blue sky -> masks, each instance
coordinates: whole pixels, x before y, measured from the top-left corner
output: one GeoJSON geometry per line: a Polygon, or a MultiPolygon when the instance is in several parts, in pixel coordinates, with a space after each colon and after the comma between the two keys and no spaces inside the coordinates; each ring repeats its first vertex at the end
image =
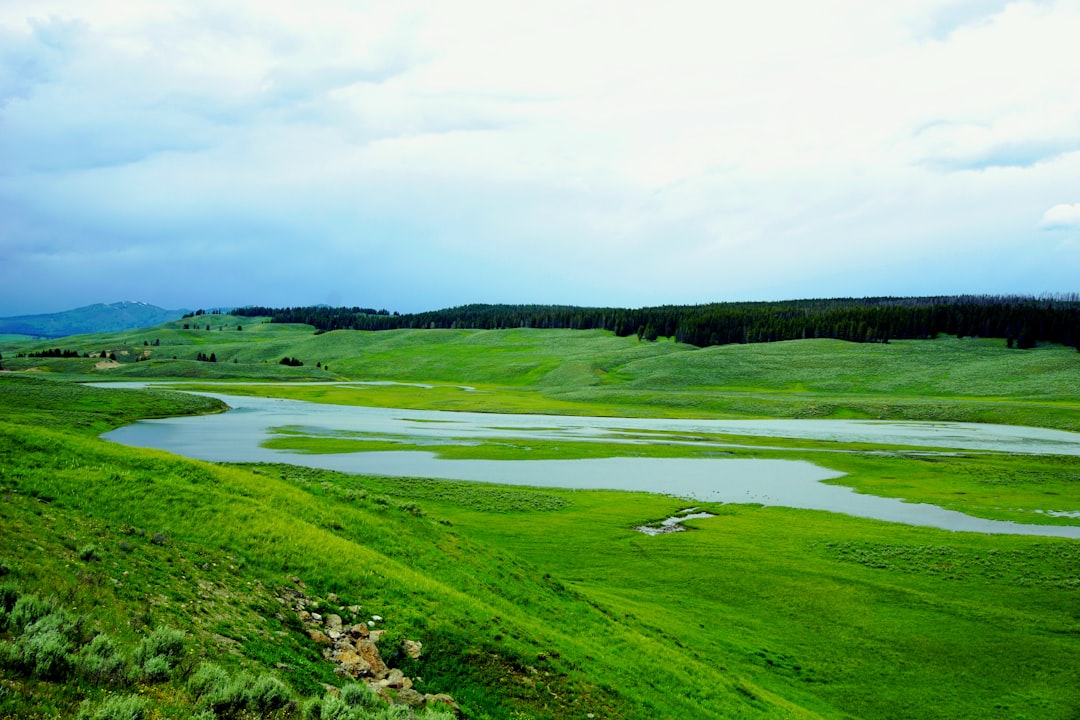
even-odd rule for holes
{"type": "Polygon", "coordinates": [[[20,315],[133,298],[165,307],[338,304],[416,311],[473,302],[525,302],[631,306],[747,299],[972,293],[1059,293],[1080,291],[1080,2],[978,0],[697,2],[503,1],[379,2],[0,0],[0,316],[20,315]]]}

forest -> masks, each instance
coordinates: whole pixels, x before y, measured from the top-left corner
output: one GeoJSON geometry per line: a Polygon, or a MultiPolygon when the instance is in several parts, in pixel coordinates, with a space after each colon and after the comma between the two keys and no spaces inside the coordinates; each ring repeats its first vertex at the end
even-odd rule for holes
{"type": "Polygon", "coordinates": [[[1080,297],[967,296],[796,300],[772,302],[737,302],[694,305],[670,305],[633,309],[608,307],[602,308],[554,305],[473,304],[439,310],[407,314],[367,308],[314,306],[281,308],[251,306],[233,311],[236,316],[270,316],[273,322],[308,324],[323,332],[346,329],[374,331],[400,329],[502,329],[523,327],[549,329],[604,329],[622,337],[635,334],[648,342],[664,336],[699,347],[817,338],[884,343],[891,340],[935,338],[938,334],[1004,339],[1010,348],[1030,349],[1038,342],[1052,342],[1080,348],[1080,297]]]}

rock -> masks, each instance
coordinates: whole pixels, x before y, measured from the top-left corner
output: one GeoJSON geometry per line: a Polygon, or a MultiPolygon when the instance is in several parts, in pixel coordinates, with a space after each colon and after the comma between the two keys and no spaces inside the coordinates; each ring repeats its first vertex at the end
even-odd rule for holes
{"type": "Polygon", "coordinates": [[[342,626],[342,618],[336,614],[329,614],[325,616],[325,624],[328,629],[341,631],[342,626]]]}
{"type": "Polygon", "coordinates": [[[417,659],[421,656],[422,650],[422,643],[418,641],[406,640],[402,642],[403,649],[407,656],[413,659],[417,659]]]}
{"type": "Polygon", "coordinates": [[[352,625],[348,629],[348,634],[355,638],[365,638],[369,637],[369,630],[367,626],[362,623],[352,625]]]}
{"type": "Polygon", "coordinates": [[[325,645],[331,645],[332,643],[329,637],[321,631],[317,629],[309,629],[308,632],[309,637],[314,643],[325,645]]]}
{"type": "Polygon", "coordinates": [[[329,629],[326,633],[328,637],[332,640],[336,641],[344,637],[340,630],[334,629],[329,629]]]}
{"type": "Polygon", "coordinates": [[[405,688],[398,691],[396,697],[396,703],[403,704],[412,707],[419,707],[424,705],[425,700],[424,696],[415,690],[410,688],[405,688]]]}
{"type": "Polygon", "coordinates": [[[400,689],[406,686],[404,682],[406,678],[401,670],[395,668],[390,670],[385,680],[386,685],[391,688],[400,689]]]}
{"type": "Polygon", "coordinates": [[[376,643],[385,635],[386,631],[384,630],[370,630],[369,633],[369,638],[371,642],[376,643]]]}
{"type": "Polygon", "coordinates": [[[428,694],[424,695],[425,704],[430,705],[440,703],[448,706],[457,712],[461,709],[450,695],[440,693],[438,694],[428,694]]]}
{"type": "Polygon", "coordinates": [[[347,608],[350,613],[354,615],[358,615],[362,609],[360,605],[351,605],[347,608]]]}
{"type": "Polygon", "coordinates": [[[336,604],[340,602],[339,596],[335,593],[329,593],[326,598],[328,602],[336,604]]]}
{"type": "Polygon", "coordinates": [[[360,655],[350,646],[341,646],[333,654],[330,659],[337,664],[344,674],[353,678],[358,678],[371,675],[373,669],[371,663],[365,658],[360,655]]]}
{"type": "Polygon", "coordinates": [[[316,612],[312,612],[310,615],[312,620],[316,622],[321,622],[322,620],[322,615],[316,612]]]}
{"type": "Polygon", "coordinates": [[[389,671],[389,669],[382,659],[377,648],[373,642],[369,640],[360,640],[357,645],[356,652],[370,665],[371,671],[373,676],[379,679],[385,678],[389,671]]]}

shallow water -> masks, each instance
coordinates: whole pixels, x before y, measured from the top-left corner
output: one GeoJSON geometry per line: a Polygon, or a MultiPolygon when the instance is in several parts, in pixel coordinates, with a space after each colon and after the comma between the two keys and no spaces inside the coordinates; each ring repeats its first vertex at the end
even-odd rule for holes
{"type": "MultiPolygon", "coordinates": [[[[1080,434],[1031,428],[951,423],[899,423],[821,420],[667,420],[420,411],[319,404],[290,400],[241,397],[212,392],[234,409],[224,414],[141,421],[103,436],[126,445],[157,448],[203,460],[237,462],[281,462],[355,473],[436,478],[576,489],[606,489],[655,492],[698,501],[762,504],[837,512],[894,522],[954,530],[1080,538],[1080,527],[1032,525],[982,519],[934,506],[856,493],[850,488],[819,482],[843,475],[805,461],[719,458],[617,458],[570,460],[443,460],[428,452],[409,451],[309,454],[263,448],[259,445],[272,436],[272,428],[288,426],[319,434],[370,433],[406,436],[416,441],[497,438],[626,441],[630,432],[637,443],[641,432],[722,433],[768,437],[806,438],[957,449],[1080,455],[1080,434]]],[[[656,442],[671,440],[661,435],[656,442]]]]}

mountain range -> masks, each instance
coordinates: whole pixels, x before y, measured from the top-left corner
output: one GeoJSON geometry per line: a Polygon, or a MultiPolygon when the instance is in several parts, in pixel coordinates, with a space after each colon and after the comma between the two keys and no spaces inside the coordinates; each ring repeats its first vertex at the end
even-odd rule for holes
{"type": "Polygon", "coordinates": [[[100,303],[57,313],[0,318],[0,334],[16,334],[48,338],[61,337],[78,334],[120,331],[151,326],[181,318],[188,311],[184,309],[168,310],[139,301],[124,301],[110,304],[100,303]]]}

